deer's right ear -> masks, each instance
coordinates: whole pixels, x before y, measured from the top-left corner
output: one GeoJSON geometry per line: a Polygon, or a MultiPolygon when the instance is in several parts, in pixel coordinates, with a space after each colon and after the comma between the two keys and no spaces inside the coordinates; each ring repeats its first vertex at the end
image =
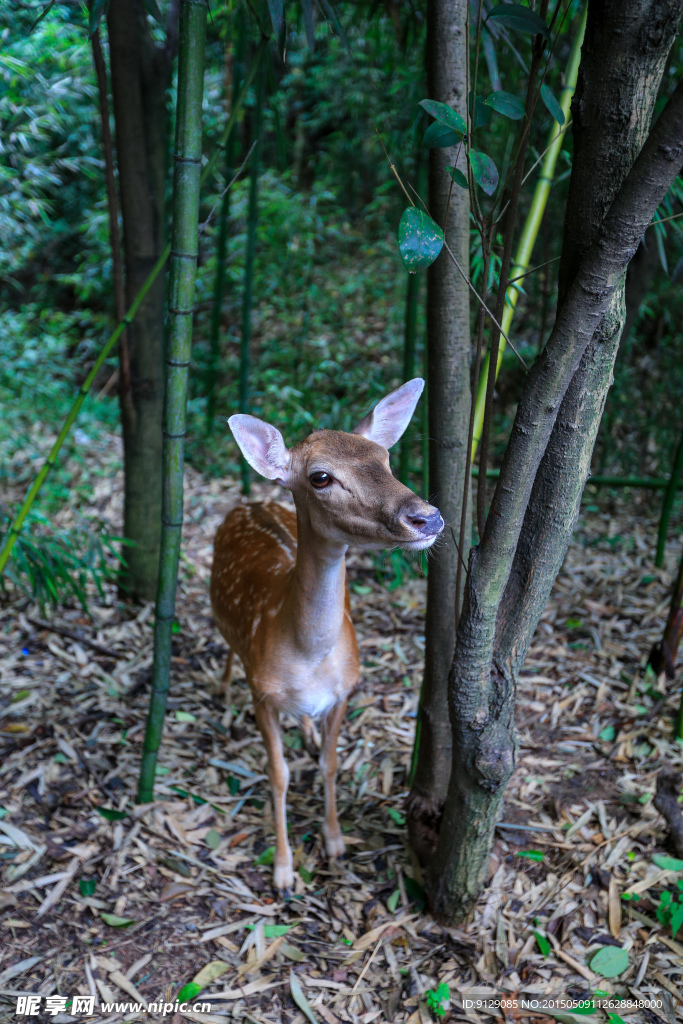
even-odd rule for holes
{"type": "Polygon", "coordinates": [[[285,445],[281,433],[273,426],[255,417],[244,414],[235,414],[229,418],[228,423],[238,445],[249,465],[258,473],[268,479],[276,481],[285,487],[289,487],[291,457],[285,445]]]}

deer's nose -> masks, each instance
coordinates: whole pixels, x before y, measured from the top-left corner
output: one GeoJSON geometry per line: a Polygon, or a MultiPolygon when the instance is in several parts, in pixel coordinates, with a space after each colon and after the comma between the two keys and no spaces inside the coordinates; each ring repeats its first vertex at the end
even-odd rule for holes
{"type": "Polygon", "coordinates": [[[403,519],[408,525],[419,530],[419,532],[425,536],[431,536],[440,533],[444,526],[444,522],[438,510],[433,508],[429,512],[417,511],[405,513],[403,519]]]}

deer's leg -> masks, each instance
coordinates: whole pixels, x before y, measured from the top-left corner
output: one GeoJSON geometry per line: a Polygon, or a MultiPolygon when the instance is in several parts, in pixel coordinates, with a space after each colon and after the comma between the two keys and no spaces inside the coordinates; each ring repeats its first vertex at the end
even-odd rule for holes
{"type": "Polygon", "coordinates": [[[338,762],[337,753],[337,742],[340,729],[346,709],[346,699],[331,709],[323,720],[322,727],[322,742],[319,764],[323,776],[325,800],[325,816],[323,832],[328,857],[340,857],[344,855],[345,846],[337,816],[335,783],[338,762]]]}
{"type": "Polygon", "coordinates": [[[254,707],[256,721],[262,736],[268,757],[268,767],[273,797],[276,839],[276,847],[274,859],[274,884],[277,891],[288,890],[293,887],[292,853],[287,838],[286,807],[286,796],[289,779],[289,770],[285,761],[277,711],[264,701],[259,702],[255,700],[254,707]]]}
{"type": "Polygon", "coordinates": [[[233,671],[234,653],[231,647],[228,653],[224,671],[219,684],[219,694],[228,705],[230,697],[230,689],[233,671]]]}

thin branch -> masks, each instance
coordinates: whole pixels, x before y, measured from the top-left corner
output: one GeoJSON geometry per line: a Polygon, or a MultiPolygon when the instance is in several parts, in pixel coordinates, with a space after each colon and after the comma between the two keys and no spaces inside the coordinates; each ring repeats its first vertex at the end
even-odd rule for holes
{"type": "Polygon", "coordinates": [[[547,261],[513,278],[508,281],[508,287],[518,281],[523,279],[541,269],[555,262],[559,261],[562,257],[558,256],[547,261]]]}
{"type": "Polygon", "coordinates": [[[530,369],[511,341],[509,337],[503,330],[501,325],[496,318],[461,267],[457,259],[446,242],[444,242],[444,248],[447,252],[461,275],[468,285],[479,302],[483,307],[496,328],[497,328],[527,372],[530,369]]]}
{"type": "Polygon", "coordinates": [[[205,221],[199,225],[199,233],[202,233],[208,225],[219,204],[225,195],[231,188],[242,172],[253,150],[257,143],[257,140],[255,140],[248,151],[241,165],[229,183],[220,194],[205,221]]]}
{"type": "Polygon", "coordinates": [[[404,186],[395,166],[391,160],[378,130],[373,121],[373,127],[378,137],[390,167],[390,168],[411,205],[411,207],[415,205],[412,199],[404,186]]]}

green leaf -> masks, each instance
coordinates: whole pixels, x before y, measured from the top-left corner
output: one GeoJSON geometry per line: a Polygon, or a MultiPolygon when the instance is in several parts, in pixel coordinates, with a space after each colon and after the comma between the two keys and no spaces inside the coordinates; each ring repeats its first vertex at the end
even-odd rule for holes
{"type": "Polygon", "coordinates": [[[108,821],[120,821],[128,817],[127,811],[125,812],[98,806],[95,808],[98,813],[108,821]]]}
{"type": "Polygon", "coordinates": [[[469,104],[470,116],[475,128],[486,126],[490,122],[491,109],[481,96],[477,96],[472,104],[473,96],[470,92],[469,104]]]}
{"type": "Polygon", "coordinates": [[[292,926],[291,925],[275,924],[270,925],[264,925],[264,938],[273,938],[282,936],[286,934],[292,926]]]}
{"type": "Polygon", "coordinates": [[[511,119],[518,120],[523,118],[524,114],[524,106],[517,97],[510,93],[503,91],[499,91],[491,94],[485,101],[486,105],[490,107],[497,112],[511,119]]]}
{"type": "Polygon", "coordinates": [[[237,795],[240,789],[241,785],[240,780],[233,776],[228,775],[226,778],[226,782],[230,793],[233,796],[237,795]]]}
{"type": "Polygon", "coordinates": [[[422,886],[413,878],[409,876],[405,876],[404,881],[406,892],[411,901],[414,901],[426,905],[426,894],[422,886]]]}
{"type": "Polygon", "coordinates": [[[270,14],[278,50],[284,62],[286,44],[286,24],[284,4],[284,0],[267,0],[268,7],[270,14]]]}
{"type": "Polygon", "coordinates": [[[550,954],[550,944],[547,938],[538,931],[533,931],[540,951],[543,956],[546,957],[550,954]]]}
{"type": "Polygon", "coordinates": [[[627,969],[629,962],[628,952],[620,947],[608,946],[604,946],[592,956],[589,966],[595,973],[603,977],[611,978],[620,975],[627,969]]]}
{"type": "Polygon", "coordinates": [[[470,188],[466,175],[459,169],[454,167],[448,166],[448,170],[455,184],[466,189],[470,188]]]}
{"type": "Polygon", "coordinates": [[[386,902],[387,909],[392,913],[396,911],[400,897],[400,892],[397,888],[389,897],[386,902]]]}
{"type": "Polygon", "coordinates": [[[616,731],[614,725],[608,725],[600,731],[599,735],[599,739],[604,740],[602,741],[610,742],[614,740],[616,735],[616,731]]]}
{"type": "Polygon", "coordinates": [[[95,892],[97,887],[97,883],[96,879],[89,879],[81,878],[79,881],[79,891],[82,896],[87,897],[92,896],[95,892]]]}
{"type": "Polygon", "coordinates": [[[405,818],[401,811],[395,808],[391,807],[386,807],[387,814],[396,824],[401,825],[405,825],[405,818]]]}
{"type": "Polygon", "coordinates": [[[627,1024],[622,1017],[615,1013],[608,1013],[608,1024],[627,1024]]]}
{"type": "Polygon", "coordinates": [[[549,43],[550,33],[547,25],[540,16],[528,8],[519,4],[504,3],[494,8],[488,15],[484,23],[492,19],[505,26],[514,30],[533,35],[542,34],[549,43]]]}
{"type": "Polygon", "coordinates": [[[462,140],[461,134],[457,131],[445,125],[438,122],[433,122],[427,129],[424,134],[422,144],[429,148],[449,148],[459,144],[462,140]]]}
{"type": "Polygon", "coordinates": [[[129,926],[136,923],[135,919],[124,918],[113,914],[102,912],[100,914],[101,919],[107,924],[113,927],[117,927],[121,928],[129,926]]]}
{"type": "Polygon", "coordinates": [[[172,624],[172,635],[176,635],[180,633],[182,628],[180,624],[177,620],[174,620],[172,624]]]}
{"type": "Polygon", "coordinates": [[[544,859],[544,855],[541,851],[533,850],[525,850],[523,851],[517,851],[516,855],[519,857],[524,857],[536,861],[540,862],[544,859]]]}
{"type": "Polygon", "coordinates": [[[495,191],[498,185],[499,178],[496,166],[492,159],[484,153],[473,149],[469,153],[470,164],[474,178],[487,195],[492,195],[495,191]]]}
{"type": "Polygon", "coordinates": [[[311,884],[313,880],[313,873],[302,865],[299,869],[299,874],[303,881],[307,884],[311,884]]]}
{"type": "Polygon", "coordinates": [[[192,1001],[202,990],[202,986],[194,982],[190,982],[182,987],[176,998],[179,1003],[186,1003],[192,1001]]]}
{"type": "Polygon", "coordinates": [[[428,99],[420,101],[419,105],[438,122],[458,132],[463,136],[466,134],[467,128],[464,118],[445,103],[428,99]]]}
{"type": "Polygon", "coordinates": [[[546,107],[553,118],[560,126],[564,124],[565,120],[565,116],[560,105],[548,85],[544,83],[541,87],[541,97],[546,107]]]}
{"type": "Polygon", "coordinates": [[[683,903],[679,903],[672,906],[670,917],[670,921],[672,932],[672,938],[675,938],[678,931],[683,925],[683,903]]]}
{"type": "Polygon", "coordinates": [[[318,1024],[318,1019],[314,1013],[304,993],[300,981],[290,968],[290,991],[293,999],[296,1004],[312,1024],[318,1024]]]}
{"type": "Polygon", "coordinates": [[[221,835],[216,829],[210,828],[205,837],[206,846],[213,850],[217,849],[221,842],[221,835]]]}
{"type": "Polygon", "coordinates": [[[654,854],[652,857],[652,862],[658,867],[663,870],[683,871],[683,860],[663,854],[654,854]]]}
{"type": "Polygon", "coordinates": [[[257,865],[262,866],[272,865],[274,861],[275,847],[271,846],[264,850],[256,859],[254,863],[257,865]]]}
{"type": "Polygon", "coordinates": [[[398,238],[399,250],[403,263],[411,273],[428,267],[434,262],[441,252],[444,242],[444,235],[442,230],[430,216],[415,207],[409,207],[402,215],[398,231],[398,238]]]}
{"type": "Polygon", "coordinates": [[[176,721],[184,723],[190,723],[197,721],[196,716],[188,712],[177,710],[175,712],[176,721]]]}

